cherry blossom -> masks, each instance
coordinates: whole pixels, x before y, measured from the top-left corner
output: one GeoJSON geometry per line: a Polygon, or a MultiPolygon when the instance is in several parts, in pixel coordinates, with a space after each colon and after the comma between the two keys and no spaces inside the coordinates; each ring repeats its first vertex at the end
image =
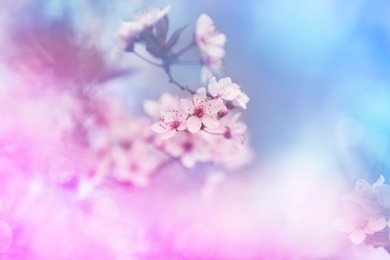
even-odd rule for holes
{"type": "Polygon", "coordinates": [[[187,113],[183,111],[180,109],[175,109],[168,107],[166,107],[161,110],[161,121],[158,122],[152,125],[151,128],[155,132],[163,134],[161,138],[163,139],[167,139],[173,137],[176,133],[178,131],[182,131],[186,129],[187,128],[186,123],[187,113]]]}
{"type": "Polygon", "coordinates": [[[237,113],[232,116],[228,116],[224,117],[219,121],[220,123],[219,127],[212,129],[206,128],[206,131],[209,132],[213,133],[220,134],[225,138],[231,141],[236,145],[236,146],[241,148],[244,143],[245,137],[245,132],[247,128],[245,124],[241,121],[237,122],[239,117],[240,117],[241,113],[237,113]]]}
{"type": "Polygon", "coordinates": [[[215,128],[219,126],[219,122],[216,114],[220,111],[223,106],[222,100],[218,99],[207,101],[206,96],[206,92],[205,88],[201,88],[194,94],[193,103],[189,100],[185,99],[181,99],[181,103],[183,110],[191,115],[188,119],[187,123],[188,129],[190,132],[194,133],[198,132],[201,128],[203,123],[207,128],[215,128]]]}
{"type": "Polygon", "coordinates": [[[344,197],[344,211],[345,217],[339,219],[335,221],[335,227],[341,231],[350,233],[350,238],[353,243],[358,244],[366,240],[367,235],[370,235],[370,239],[366,242],[376,246],[390,243],[389,233],[390,221],[389,217],[390,205],[390,186],[384,184],[384,179],[382,175],[376,182],[372,185],[363,179],[360,179],[356,182],[354,192],[344,197]],[[383,239],[383,233],[386,233],[387,239],[385,242],[383,239]]]}
{"type": "Polygon", "coordinates": [[[132,50],[134,46],[133,45],[137,38],[139,33],[145,29],[152,26],[167,14],[171,7],[169,5],[164,8],[159,10],[157,9],[152,9],[146,12],[139,15],[136,21],[129,21],[125,22],[123,21],[116,34],[117,44],[114,50],[113,54],[124,51],[127,49],[132,50]]]}
{"type": "Polygon", "coordinates": [[[376,232],[369,228],[368,223],[369,218],[369,214],[365,211],[357,204],[350,200],[345,199],[344,204],[344,211],[345,217],[340,218],[336,220],[333,224],[336,229],[343,232],[349,233],[349,237],[351,241],[355,244],[359,244],[363,242],[368,234],[373,234],[376,232]]]}
{"type": "Polygon", "coordinates": [[[121,182],[130,182],[136,186],[140,187],[144,187],[149,185],[150,179],[149,181],[150,175],[156,168],[162,159],[152,147],[140,141],[134,141],[129,149],[117,146],[112,149],[111,154],[111,161],[113,165],[113,177],[121,182]]]}
{"type": "Polygon", "coordinates": [[[210,17],[203,13],[198,19],[196,25],[196,30],[194,35],[195,41],[201,53],[202,57],[203,66],[202,73],[202,77],[204,82],[208,80],[211,75],[211,71],[219,73],[222,67],[222,59],[225,55],[224,45],[226,41],[226,37],[224,34],[216,32],[214,23],[210,17]]]}
{"type": "Polygon", "coordinates": [[[165,149],[167,153],[174,157],[179,158],[181,162],[185,167],[190,168],[194,167],[197,162],[207,162],[211,160],[210,151],[210,144],[208,141],[209,135],[202,131],[195,133],[183,132],[179,132],[172,138],[166,141],[165,145],[165,149]]]}
{"type": "Polygon", "coordinates": [[[214,76],[210,81],[208,85],[208,88],[210,93],[213,97],[220,98],[227,100],[232,100],[236,98],[241,93],[240,88],[238,85],[232,82],[230,77],[222,78],[217,82],[214,76]]]}

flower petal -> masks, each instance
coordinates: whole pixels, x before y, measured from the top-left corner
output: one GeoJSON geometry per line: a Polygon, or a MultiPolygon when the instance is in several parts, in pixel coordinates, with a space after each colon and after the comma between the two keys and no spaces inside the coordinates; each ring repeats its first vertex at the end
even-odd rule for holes
{"type": "Polygon", "coordinates": [[[174,129],[168,131],[160,137],[162,138],[160,139],[168,139],[172,137],[176,134],[176,130],[174,129]]]}
{"type": "Polygon", "coordinates": [[[372,185],[374,189],[375,188],[378,186],[379,186],[383,185],[385,180],[383,176],[381,175],[379,179],[372,185]]]}
{"type": "Polygon", "coordinates": [[[161,108],[160,113],[161,118],[163,118],[163,119],[171,117],[172,115],[173,108],[172,108],[168,106],[165,106],[161,108]]]}
{"type": "Polygon", "coordinates": [[[240,106],[245,109],[247,108],[246,103],[249,102],[249,98],[245,93],[241,92],[237,97],[237,98],[233,100],[233,104],[237,106],[240,106]]]}
{"type": "Polygon", "coordinates": [[[187,129],[187,122],[186,121],[182,121],[178,127],[177,128],[178,131],[183,131],[187,129]]]}
{"type": "Polygon", "coordinates": [[[168,131],[169,129],[169,127],[167,123],[160,121],[156,123],[151,126],[151,128],[154,132],[159,133],[164,133],[168,131]]]}
{"type": "Polygon", "coordinates": [[[218,84],[214,76],[210,81],[208,85],[208,89],[210,93],[213,97],[217,96],[218,94],[217,88],[218,84]]]}
{"type": "Polygon", "coordinates": [[[366,236],[366,233],[362,230],[354,230],[349,236],[350,240],[356,245],[361,243],[365,240],[366,236]]]}
{"type": "Polygon", "coordinates": [[[228,89],[227,89],[221,97],[223,99],[228,100],[232,100],[236,98],[237,98],[237,96],[242,92],[238,89],[230,88],[228,89]]]}
{"type": "Polygon", "coordinates": [[[202,123],[200,119],[196,117],[192,116],[194,117],[190,117],[187,121],[187,125],[188,129],[191,133],[195,133],[199,131],[201,127],[202,123]]]}
{"type": "Polygon", "coordinates": [[[194,100],[195,106],[203,105],[205,104],[207,100],[206,99],[206,90],[203,86],[202,88],[199,88],[194,95],[194,100]]]}
{"type": "Polygon", "coordinates": [[[184,112],[191,114],[194,112],[194,106],[193,102],[189,101],[191,100],[184,99],[179,100],[181,101],[181,105],[183,109],[184,112]]]}
{"type": "Polygon", "coordinates": [[[219,122],[217,118],[214,116],[205,115],[202,117],[202,121],[205,126],[212,129],[215,128],[217,128],[219,126],[219,122]]]}
{"type": "Polygon", "coordinates": [[[220,99],[213,99],[215,100],[211,100],[207,102],[206,101],[205,108],[210,115],[212,114],[216,114],[222,109],[223,105],[224,105],[222,100],[220,99]]]}
{"type": "Polygon", "coordinates": [[[381,230],[385,228],[387,225],[387,221],[383,215],[374,215],[369,217],[368,224],[367,224],[370,229],[376,232],[381,230]]]}

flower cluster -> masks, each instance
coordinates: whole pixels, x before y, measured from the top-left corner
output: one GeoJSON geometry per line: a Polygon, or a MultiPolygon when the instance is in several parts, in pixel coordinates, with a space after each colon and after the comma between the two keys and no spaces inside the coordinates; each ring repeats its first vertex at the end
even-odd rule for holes
{"type": "Polygon", "coordinates": [[[192,168],[198,163],[209,163],[219,170],[229,170],[237,168],[249,162],[251,158],[251,151],[246,142],[246,126],[239,118],[241,113],[235,111],[239,108],[245,109],[249,99],[230,78],[210,79],[208,86],[199,86],[196,91],[177,82],[173,77],[170,68],[181,64],[182,55],[192,48],[198,48],[202,56],[193,63],[219,73],[224,52],[225,35],[216,32],[211,18],[203,14],[199,17],[196,29],[187,46],[176,51],[176,44],[186,27],[179,28],[168,38],[168,13],[170,6],[160,9],[152,9],[139,15],[132,21],[123,22],[116,33],[115,50],[148,60],[137,53],[136,46],[141,47],[158,63],[151,62],[166,73],[169,81],[189,96],[174,96],[168,93],[162,95],[159,101],[146,100],[143,105],[149,117],[127,111],[118,98],[105,95],[104,83],[112,79],[133,72],[129,67],[119,69],[109,65],[101,50],[83,47],[79,42],[66,41],[73,34],[69,24],[64,23],[64,28],[50,28],[51,35],[35,33],[40,42],[47,43],[44,47],[47,55],[41,55],[38,47],[30,54],[43,67],[38,69],[20,57],[36,42],[20,42],[21,54],[10,59],[14,64],[13,68],[23,81],[20,92],[27,93],[20,107],[10,102],[11,98],[5,95],[0,109],[6,117],[0,128],[0,139],[8,140],[2,146],[6,155],[16,164],[22,165],[23,171],[47,177],[53,184],[75,189],[78,196],[85,197],[96,188],[107,183],[123,186],[144,187],[150,185],[153,176],[162,172],[173,163],[179,163],[186,168],[192,168]],[[28,115],[27,111],[33,111],[40,116],[40,125],[28,115]],[[48,124],[52,127],[50,133],[42,134],[48,124]],[[31,77],[37,78],[37,84],[30,85],[31,77]],[[30,92],[40,96],[31,100],[30,92]],[[29,129],[28,135],[18,129],[29,129]],[[26,144],[31,145],[35,149],[25,149],[26,144]],[[54,42],[60,41],[60,50],[54,42]],[[48,78],[48,82],[42,80],[43,75],[48,78]],[[47,56],[54,58],[48,61],[47,56]]]}
{"type": "Polygon", "coordinates": [[[212,99],[207,101],[206,93],[204,88],[200,88],[195,94],[192,101],[187,99],[181,99],[179,103],[179,98],[166,93],[157,101],[148,100],[144,102],[144,107],[147,114],[153,118],[159,118],[159,109],[161,113],[160,121],[152,125],[151,129],[162,136],[155,136],[160,149],[175,158],[179,158],[184,166],[190,168],[194,166],[197,162],[211,162],[223,164],[226,168],[239,167],[246,163],[250,156],[250,150],[244,143],[245,138],[246,126],[242,121],[238,121],[241,113],[231,114],[223,103],[223,99],[212,99]],[[178,126],[183,127],[180,130],[178,126]]]}
{"type": "Polygon", "coordinates": [[[182,49],[175,50],[179,38],[186,27],[178,28],[167,41],[168,24],[169,26],[167,12],[171,10],[169,6],[159,10],[152,10],[139,16],[137,20],[132,22],[123,22],[117,33],[117,39],[125,46],[122,51],[133,53],[137,56],[155,66],[162,68],[167,75],[170,83],[191,94],[190,98],[182,98],[165,93],[158,101],[148,100],[144,102],[144,110],[156,122],[149,127],[155,134],[151,139],[156,149],[169,157],[177,158],[186,168],[192,168],[199,162],[209,162],[222,164],[226,168],[235,168],[248,162],[251,157],[250,149],[245,144],[246,125],[239,118],[241,113],[233,111],[238,107],[246,109],[249,98],[241,89],[239,85],[233,82],[230,77],[225,77],[218,80],[213,76],[213,72],[220,74],[222,66],[222,59],[225,55],[224,47],[226,40],[226,36],[216,31],[213,20],[205,14],[201,14],[197,21],[192,41],[182,49]],[[191,62],[195,65],[202,65],[201,83],[208,83],[207,88],[202,86],[195,90],[176,81],[171,73],[171,66],[182,64],[181,57],[193,47],[197,47],[201,55],[200,60],[191,62]],[[161,62],[153,61],[137,52],[136,46],[137,44],[153,57],[161,62]]]}
{"type": "Polygon", "coordinates": [[[363,179],[360,179],[356,182],[354,192],[344,197],[344,217],[337,219],[334,224],[337,229],[344,232],[349,233],[350,240],[355,244],[365,243],[370,244],[376,247],[383,247],[388,251],[390,248],[390,235],[389,231],[390,223],[390,186],[384,183],[384,178],[382,175],[373,185],[363,179]]]}

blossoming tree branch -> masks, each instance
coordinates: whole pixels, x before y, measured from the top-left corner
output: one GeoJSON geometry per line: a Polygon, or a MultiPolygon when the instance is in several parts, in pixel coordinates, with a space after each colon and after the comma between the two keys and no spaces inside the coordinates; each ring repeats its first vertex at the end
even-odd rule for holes
{"type": "Polygon", "coordinates": [[[198,19],[193,37],[184,48],[178,49],[176,45],[186,26],[179,28],[168,37],[169,22],[167,14],[171,6],[159,10],[155,9],[138,15],[133,21],[123,21],[116,34],[113,55],[128,54],[130,59],[134,56],[154,66],[161,68],[167,76],[168,81],[189,95],[181,97],[166,92],[159,101],[145,100],[144,105],[145,112],[155,121],[150,125],[151,133],[138,145],[150,147],[147,151],[138,147],[132,158],[142,157],[157,158],[154,163],[149,163],[145,166],[144,160],[132,160],[123,164],[114,161],[107,164],[114,165],[114,177],[116,172],[120,175],[119,180],[124,181],[129,181],[138,186],[148,185],[148,176],[157,170],[161,165],[166,166],[166,161],[178,160],[187,168],[192,168],[199,162],[208,162],[226,169],[231,169],[239,167],[245,164],[250,156],[249,149],[245,143],[246,125],[239,118],[241,114],[238,109],[246,109],[249,98],[241,89],[239,85],[235,83],[228,76],[217,80],[214,74],[221,75],[222,69],[222,59],[225,55],[224,46],[227,38],[224,34],[217,32],[213,20],[204,13],[198,19]],[[201,85],[198,89],[176,81],[170,70],[172,65],[201,65],[201,85]],[[200,53],[200,60],[188,61],[182,60],[183,55],[193,48],[197,48],[200,53]],[[142,55],[135,49],[143,48],[149,57],[142,55]],[[121,170],[115,171],[118,166],[121,170]]]}

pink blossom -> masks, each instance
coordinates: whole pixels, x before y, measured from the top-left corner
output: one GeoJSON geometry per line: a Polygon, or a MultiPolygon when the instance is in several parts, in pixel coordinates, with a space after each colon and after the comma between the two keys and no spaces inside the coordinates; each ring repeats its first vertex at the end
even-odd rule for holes
{"type": "Polygon", "coordinates": [[[188,119],[187,123],[188,129],[190,132],[194,133],[198,132],[201,128],[202,124],[209,128],[215,128],[219,126],[219,122],[217,116],[217,114],[223,106],[222,100],[218,99],[207,101],[206,96],[206,92],[205,88],[201,88],[194,94],[194,101],[192,102],[186,99],[181,99],[181,103],[183,110],[191,115],[188,119]]]}
{"type": "Polygon", "coordinates": [[[161,109],[161,121],[158,122],[152,125],[151,128],[155,132],[163,134],[161,138],[163,139],[167,139],[173,137],[176,133],[178,131],[182,131],[186,129],[187,128],[186,123],[187,113],[183,111],[180,109],[175,109],[168,107],[164,107],[166,108],[161,109]]]}
{"type": "Polygon", "coordinates": [[[237,122],[239,117],[240,117],[241,113],[237,113],[232,116],[227,115],[229,116],[224,117],[219,121],[220,123],[219,127],[212,129],[206,128],[207,131],[213,133],[220,134],[225,138],[231,141],[238,147],[242,147],[243,144],[245,139],[245,133],[247,128],[245,124],[241,121],[237,122]]]}
{"type": "Polygon", "coordinates": [[[350,238],[353,243],[358,244],[363,242],[368,234],[372,235],[368,243],[375,245],[382,243],[381,234],[376,232],[381,232],[385,230],[385,228],[390,227],[390,221],[388,216],[388,212],[390,207],[390,187],[384,183],[383,175],[372,185],[363,179],[359,179],[356,183],[354,192],[346,196],[344,200],[344,215],[346,216],[335,221],[335,227],[341,231],[350,233],[350,238]]]}
{"type": "Polygon", "coordinates": [[[368,224],[369,218],[369,214],[359,205],[347,198],[344,203],[344,211],[345,217],[340,218],[334,221],[333,225],[337,230],[351,234],[349,236],[351,241],[355,244],[359,244],[363,242],[368,234],[373,234],[376,232],[369,228],[368,224]]]}
{"type": "Polygon", "coordinates": [[[216,32],[214,23],[210,17],[203,13],[198,19],[196,25],[196,30],[194,35],[195,41],[201,53],[204,67],[202,71],[203,77],[202,75],[203,80],[208,80],[211,74],[209,70],[219,73],[222,67],[222,59],[225,55],[224,45],[226,41],[226,37],[224,34],[216,32]]]}
{"type": "Polygon", "coordinates": [[[220,98],[227,100],[232,100],[236,98],[241,93],[240,88],[238,85],[232,82],[230,77],[222,78],[217,82],[214,76],[210,81],[208,85],[208,88],[210,93],[213,97],[220,98]]]}
{"type": "Polygon", "coordinates": [[[155,170],[161,160],[152,146],[140,141],[134,141],[128,149],[118,146],[113,148],[110,154],[112,162],[114,166],[113,175],[118,181],[125,182],[130,182],[136,186],[140,187],[144,187],[149,185],[149,177],[151,173],[155,170]]]}
{"type": "Polygon", "coordinates": [[[187,132],[181,132],[177,133],[174,137],[166,141],[165,145],[165,149],[168,153],[174,157],[180,158],[181,162],[185,167],[190,168],[194,167],[197,162],[205,162],[210,161],[210,144],[207,138],[207,133],[201,131],[194,134],[187,132]]]}

